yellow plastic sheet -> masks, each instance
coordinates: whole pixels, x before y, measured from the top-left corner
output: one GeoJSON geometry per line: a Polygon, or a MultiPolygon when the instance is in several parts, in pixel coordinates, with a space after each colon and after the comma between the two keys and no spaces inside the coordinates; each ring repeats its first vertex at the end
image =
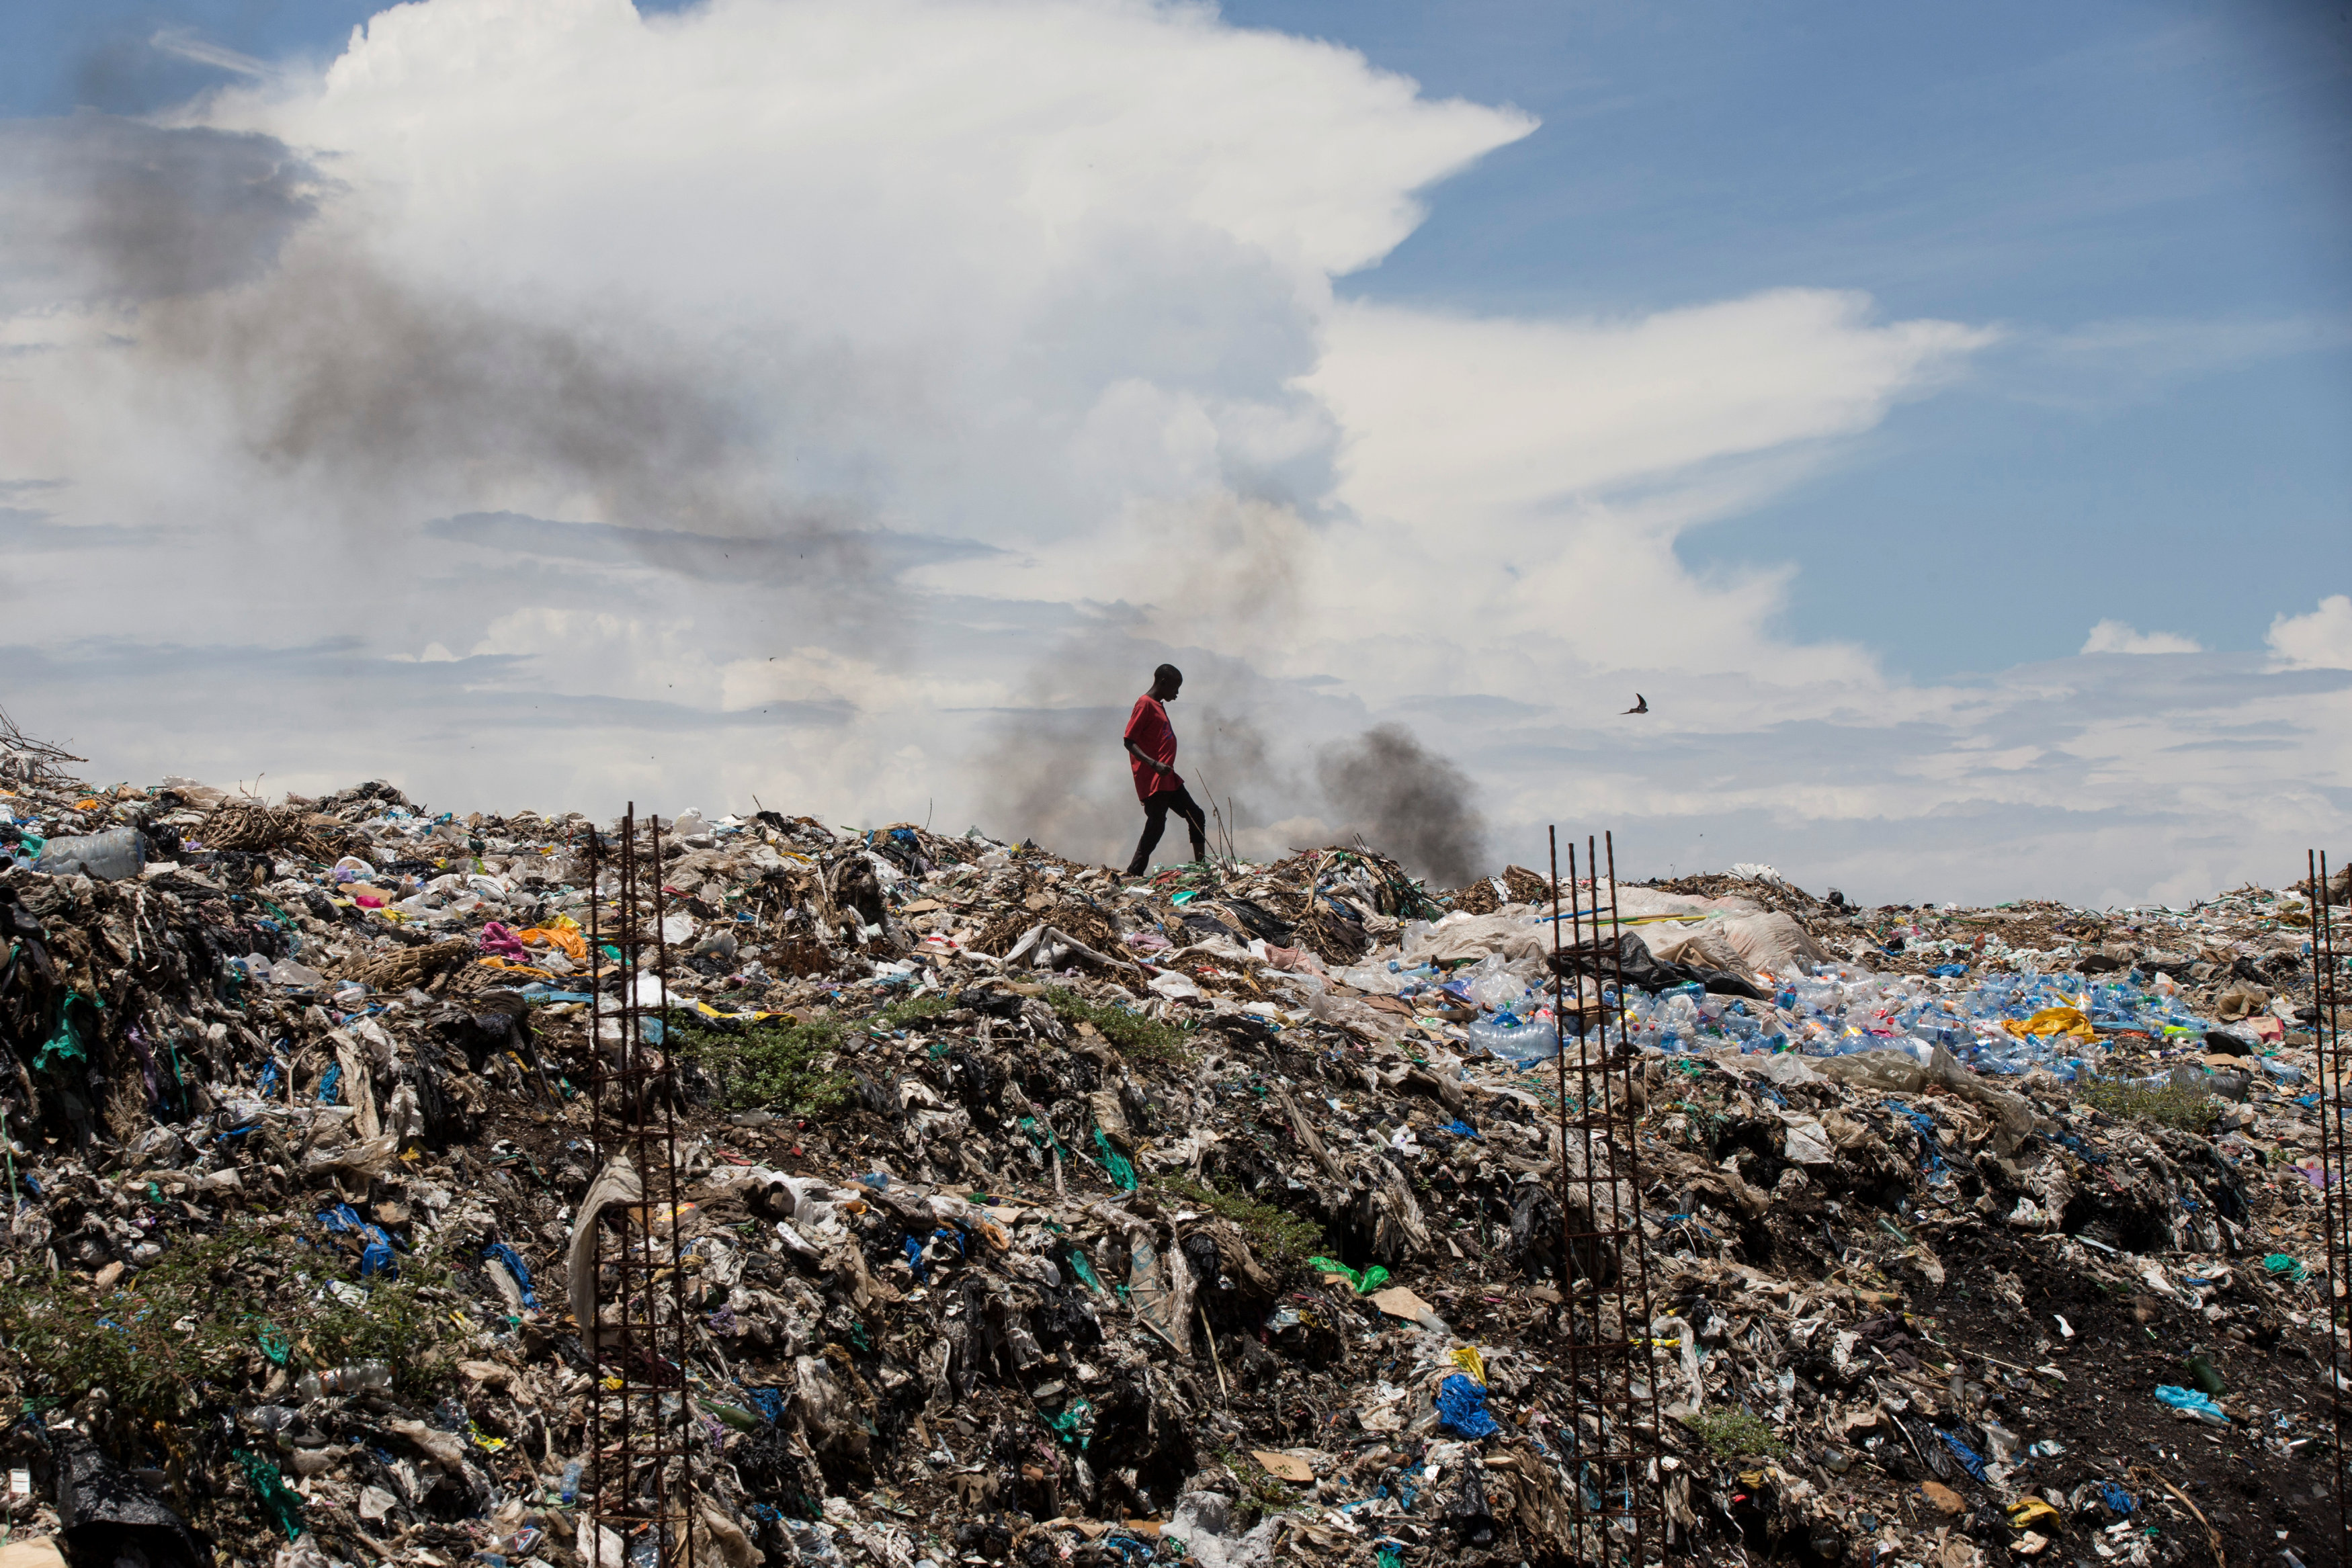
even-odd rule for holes
{"type": "Polygon", "coordinates": [[[758,1022],[775,1018],[789,1018],[790,1014],[760,1010],[750,1010],[730,1013],[718,1009],[697,998],[693,1003],[694,1010],[702,1016],[716,1020],[748,1023],[758,1022]]]}
{"type": "Polygon", "coordinates": [[[2037,1497],[2029,1497],[2009,1507],[2007,1517],[2012,1528],[2022,1529],[2044,1520],[2062,1522],[2056,1511],[2047,1502],[2037,1497]]]}
{"type": "Polygon", "coordinates": [[[1460,1346],[1450,1352],[1450,1360],[1483,1386],[1486,1385],[1487,1378],[1482,1356],[1475,1346],[1460,1346]]]}
{"type": "Polygon", "coordinates": [[[2067,1035],[2089,1043],[2095,1040],[2095,1032],[2088,1019],[2080,1009],[2071,1007],[2053,1007],[2041,1009],[2023,1020],[2006,1020],[2002,1028],[2016,1037],[2067,1035]]]}

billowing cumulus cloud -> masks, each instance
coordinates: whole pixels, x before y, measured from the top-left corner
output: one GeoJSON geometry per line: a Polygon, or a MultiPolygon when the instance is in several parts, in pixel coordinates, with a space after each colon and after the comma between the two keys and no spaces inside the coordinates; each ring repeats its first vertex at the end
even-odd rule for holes
{"type": "Polygon", "coordinates": [[[2352,669],[2352,596],[2335,594],[2323,599],[2315,610],[2301,615],[2280,614],[2273,621],[2267,636],[2267,643],[2281,660],[2293,666],[2352,669]]]}
{"type": "MultiPolygon", "coordinates": [[[[2254,874],[2345,816],[2343,599],[2273,628],[2273,658],[2085,659],[1927,689],[1893,680],[1832,626],[1784,626],[1786,569],[1698,580],[1675,553],[1687,531],[1779,496],[1958,376],[1996,335],[1981,323],[1893,319],[1854,293],[1795,287],[1615,319],[1490,319],[1334,296],[1414,230],[1429,188],[1537,127],[1510,108],[1433,99],[1341,47],[1229,26],[1207,7],[1132,0],[722,0],[649,19],[625,0],[419,0],[379,14],[320,72],[241,65],[228,89],[151,124],[86,116],[0,132],[0,509],[14,714],[128,777],[172,769],[299,788],[369,773],[471,805],[791,807],[844,820],[985,823],[1108,859],[1137,823],[1116,733],[1154,664],[1184,665],[1183,764],[1258,852],[1370,824],[1449,875],[1480,854],[1528,860],[1540,822],[1619,825],[1633,870],[1758,859],[1861,894],[2175,894],[2254,874]]],[[[2085,653],[2174,651],[2167,635],[2106,624],[2085,653]]]]}

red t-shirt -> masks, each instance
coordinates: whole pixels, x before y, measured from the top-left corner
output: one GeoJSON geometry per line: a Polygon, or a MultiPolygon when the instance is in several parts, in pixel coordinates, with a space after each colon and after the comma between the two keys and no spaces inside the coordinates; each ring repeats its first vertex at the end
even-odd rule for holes
{"type": "MultiPolygon", "coordinates": [[[[1177,740],[1161,702],[1147,693],[1137,700],[1123,737],[1153,760],[1171,768],[1177,753],[1177,740]]],[[[1139,798],[1147,800],[1155,793],[1176,790],[1183,786],[1181,776],[1160,773],[1130,756],[1130,764],[1139,798]]]]}

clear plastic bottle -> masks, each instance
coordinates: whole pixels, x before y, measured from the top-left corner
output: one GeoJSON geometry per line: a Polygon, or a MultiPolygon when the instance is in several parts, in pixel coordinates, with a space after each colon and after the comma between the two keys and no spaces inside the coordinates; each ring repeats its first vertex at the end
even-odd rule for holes
{"type": "Polygon", "coordinates": [[[59,875],[78,870],[97,880],[114,881],[136,877],[145,862],[145,840],[136,828],[121,827],[89,835],[47,839],[41,848],[38,868],[59,875]]]}
{"type": "Polygon", "coordinates": [[[389,1389],[393,1384],[392,1373],[387,1364],[380,1360],[366,1360],[321,1373],[307,1371],[297,1382],[297,1391],[305,1402],[332,1394],[349,1394],[370,1388],[389,1389]]]}
{"type": "Polygon", "coordinates": [[[1503,1060],[1522,1065],[1550,1059],[1558,1054],[1558,1035],[1550,1024],[1527,1024],[1507,1025],[1483,1018],[1465,1026],[1467,1043],[1475,1050],[1487,1050],[1503,1060]]]}
{"type": "Polygon", "coordinates": [[[283,1406],[262,1406],[246,1409],[239,1414],[239,1424],[247,1430],[260,1436],[274,1438],[291,1429],[298,1418],[297,1411],[283,1406]]]}
{"type": "Polygon", "coordinates": [[[1698,1008],[1688,994],[1677,988],[1668,996],[1658,1020],[1662,1029],[1687,1039],[1696,1033],[1699,1019],[1698,1008]]]}

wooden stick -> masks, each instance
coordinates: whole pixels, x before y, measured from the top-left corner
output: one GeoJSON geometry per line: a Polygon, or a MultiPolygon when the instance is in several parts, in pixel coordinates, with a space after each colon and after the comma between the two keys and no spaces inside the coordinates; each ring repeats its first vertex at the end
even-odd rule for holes
{"type": "Polygon", "coordinates": [[[1223,1370],[1220,1357],[1214,1341],[1213,1331],[1206,1316],[1204,1306],[1200,1306],[1196,1304],[1203,1331],[1207,1338],[1213,1363],[1220,1386],[1221,1400],[1229,1405],[1230,1394],[1223,1370]]]}
{"type": "Polygon", "coordinates": [[[2143,1476],[2154,1480],[2187,1508],[2205,1531],[2210,1549],[2220,1568],[2227,1568],[2226,1556],[2221,1535],[2192,1501],[2153,1469],[2135,1466],[2128,1473],[2143,1476]]]}

